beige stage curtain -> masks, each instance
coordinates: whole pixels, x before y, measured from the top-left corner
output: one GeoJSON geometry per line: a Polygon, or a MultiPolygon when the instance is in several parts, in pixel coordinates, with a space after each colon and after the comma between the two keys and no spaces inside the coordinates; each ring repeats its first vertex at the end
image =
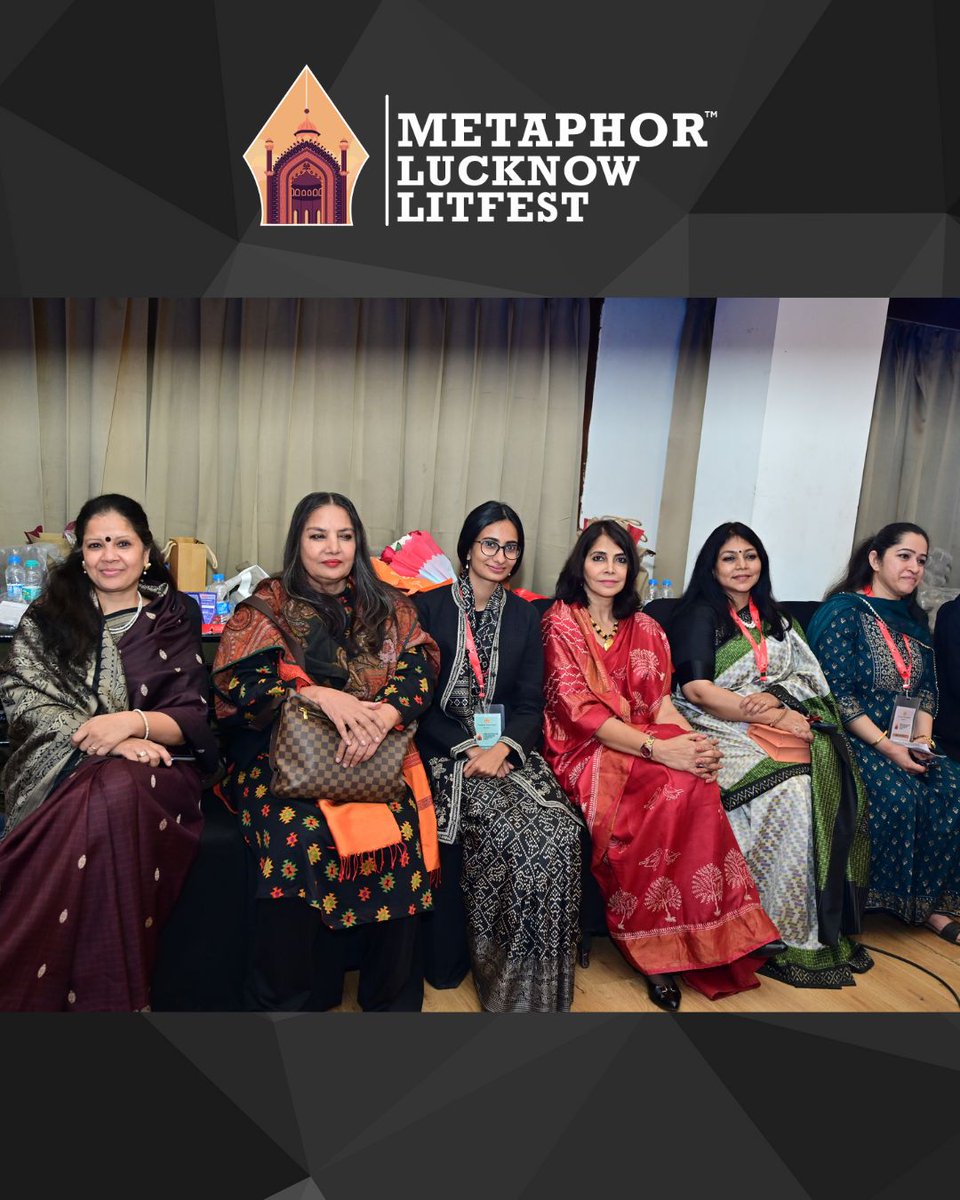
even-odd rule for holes
{"type": "Polygon", "coordinates": [[[576,534],[590,305],[587,300],[159,300],[150,410],[146,505],[155,529],[161,536],[195,535],[214,547],[227,574],[249,561],[276,570],[290,516],[297,501],[310,490],[341,490],[355,502],[368,530],[373,552],[411,528],[429,529],[453,560],[462,517],[477,503],[494,497],[514,505],[524,521],[529,549],[519,582],[548,594],[576,534]]]}
{"type": "Polygon", "coordinates": [[[0,545],[17,543],[34,524],[60,530],[89,496],[115,490],[143,500],[156,536],[195,535],[214,547],[227,573],[250,561],[276,570],[290,514],[300,497],[311,490],[340,490],[355,500],[375,550],[412,528],[429,528],[452,559],[463,515],[483,499],[500,498],[513,505],[524,519],[529,549],[519,583],[548,594],[576,534],[589,328],[588,300],[67,300],[5,301],[0,306],[0,379],[5,435],[0,443],[0,545]]]}
{"type": "Polygon", "coordinates": [[[857,542],[889,522],[899,520],[914,521],[928,530],[932,544],[946,549],[955,559],[950,583],[955,586],[960,564],[960,488],[956,485],[960,456],[960,331],[894,320],[887,323],[865,465],[856,530],[857,542]]]}
{"type": "Polygon", "coordinates": [[[674,594],[679,595],[683,587],[687,556],[716,306],[716,299],[689,299],[681,335],[658,524],[655,574],[657,578],[674,580],[674,594]]]}
{"type": "Polygon", "coordinates": [[[62,530],[89,496],[111,490],[142,497],[145,488],[148,364],[148,304],[147,300],[63,299],[55,300],[7,300],[0,303],[0,409],[4,436],[0,440],[0,542],[19,545],[26,530],[41,522],[46,530],[62,530]]]}

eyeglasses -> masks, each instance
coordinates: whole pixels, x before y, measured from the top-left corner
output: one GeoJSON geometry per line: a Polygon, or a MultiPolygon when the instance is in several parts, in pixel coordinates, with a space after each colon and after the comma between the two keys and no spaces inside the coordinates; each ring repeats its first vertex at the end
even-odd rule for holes
{"type": "Polygon", "coordinates": [[[493,557],[502,551],[507,560],[517,560],[520,554],[521,548],[518,542],[513,541],[502,544],[492,538],[485,538],[477,541],[482,553],[485,557],[493,557]]]}

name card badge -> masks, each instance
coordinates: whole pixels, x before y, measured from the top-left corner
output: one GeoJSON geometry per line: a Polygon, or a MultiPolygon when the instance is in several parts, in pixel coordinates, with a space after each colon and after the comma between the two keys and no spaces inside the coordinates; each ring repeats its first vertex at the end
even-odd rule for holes
{"type": "Polygon", "coordinates": [[[896,697],[894,707],[890,722],[889,736],[891,741],[902,744],[907,744],[911,743],[920,702],[919,698],[900,693],[896,697]]]}
{"type": "Polygon", "coordinates": [[[489,748],[496,744],[502,735],[505,716],[505,706],[498,704],[484,705],[484,710],[475,713],[473,718],[477,744],[480,748],[485,749],[489,748]]]}

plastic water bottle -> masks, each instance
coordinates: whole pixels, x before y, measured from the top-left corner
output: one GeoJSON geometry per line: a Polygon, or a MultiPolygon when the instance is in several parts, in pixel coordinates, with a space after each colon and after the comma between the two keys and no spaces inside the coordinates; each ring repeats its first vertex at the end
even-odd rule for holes
{"type": "Polygon", "coordinates": [[[225,625],[229,620],[231,613],[230,603],[227,597],[227,591],[222,573],[214,573],[212,581],[212,589],[216,596],[215,623],[220,626],[225,625]]]}
{"type": "Polygon", "coordinates": [[[672,581],[669,579],[664,579],[660,595],[662,599],[672,598],[673,594],[672,587],[672,581]]]}
{"type": "Polygon", "coordinates": [[[658,579],[650,578],[648,582],[648,602],[659,599],[661,594],[660,592],[658,579]]]}
{"type": "Polygon", "coordinates": [[[25,580],[25,572],[21,562],[20,556],[14,553],[10,555],[5,573],[6,596],[9,601],[23,602],[23,588],[25,580]]]}
{"type": "Polygon", "coordinates": [[[31,603],[39,597],[43,586],[43,573],[38,560],[34,559],[27,559],[25,563],[24,580],[22,587],[22,601],[27,604],[31,603]]]}

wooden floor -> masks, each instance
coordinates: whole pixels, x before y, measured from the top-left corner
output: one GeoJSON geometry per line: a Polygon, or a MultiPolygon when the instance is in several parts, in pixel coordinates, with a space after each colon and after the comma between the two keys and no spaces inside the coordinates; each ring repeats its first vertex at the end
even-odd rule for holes
{"type": "MultiPolygon", "coordinates": [[[[960,1006],[945,986],[916,967],[878,953],[872,955],[876,964],[870,972],[856,977],[856,986],[836,990],[800,989],[762,978],[760,987],[714,1003],[689,988],[683,988],[682,1012],[744,1013],[767,1012],[959,1012],[960,1006]]],[[[624,960],[607,937],[593,938],[589,968],[577,970],[573,1012],[661,1012],[648,1000],[644,981],[624,960]]],[[[905,958],[941,977],[960,996],[960,950],[925,929],[911,929],[890,918],[877,915],[868,917],[860,941],[905,958]]],[[[440,991],[425,986],[424,1012],[477,1012],[481,1010],[470,976],[456,989],[440,991]]],[[[356,1011],[356,971],[348,974],[345,998],[340,1011],[356,1011]]]]}

